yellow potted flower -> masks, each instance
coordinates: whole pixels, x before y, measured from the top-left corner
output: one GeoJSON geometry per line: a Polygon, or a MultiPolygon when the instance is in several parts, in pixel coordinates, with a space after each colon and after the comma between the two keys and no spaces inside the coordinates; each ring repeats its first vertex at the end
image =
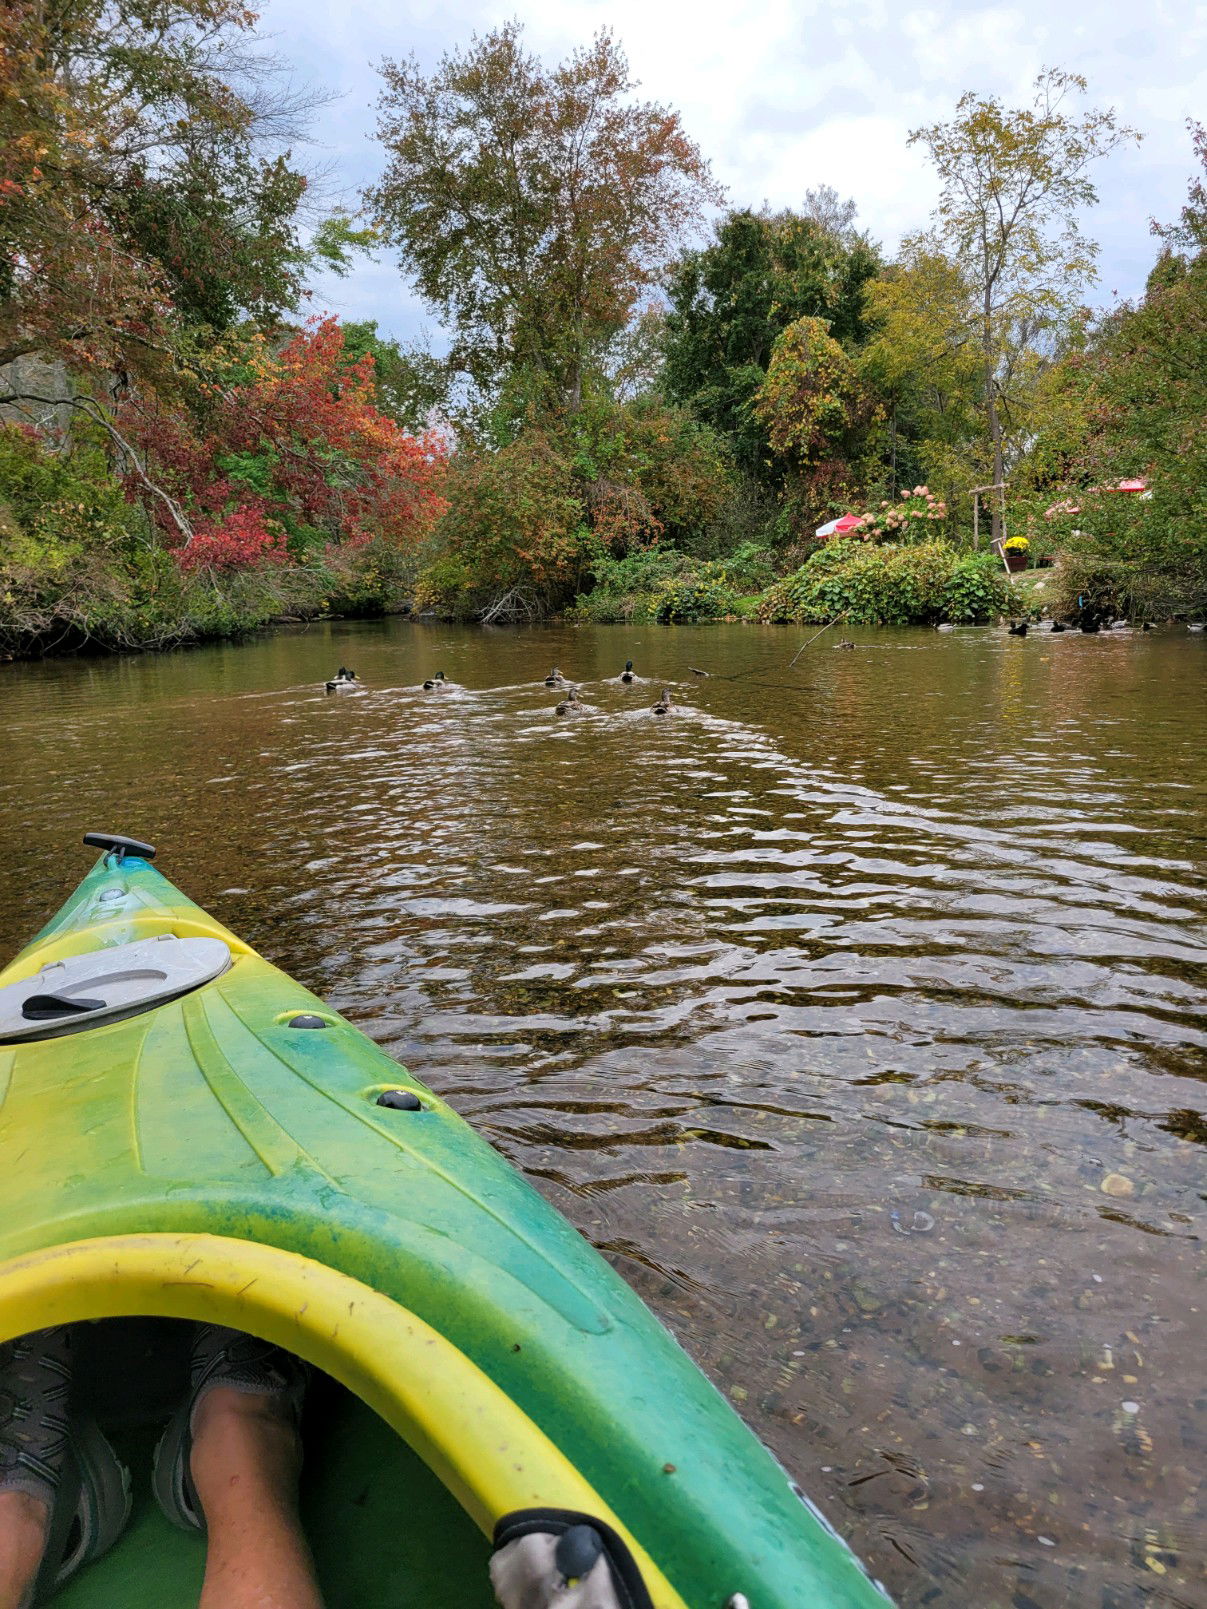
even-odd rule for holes
{"type": "Polygon", "coordinates": [[[1028,538],[1021,536],[1014,536],[1008,538],[1003,545],[1003,550],[1008,568],[1012,573],[1027,569],[1030,543],[1028,538]]]}

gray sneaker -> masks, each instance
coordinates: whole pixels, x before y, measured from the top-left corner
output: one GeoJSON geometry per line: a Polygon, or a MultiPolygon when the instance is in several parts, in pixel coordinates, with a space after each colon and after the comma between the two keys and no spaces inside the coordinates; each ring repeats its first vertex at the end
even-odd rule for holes
{"type": "Polygon", "coordinates": [[[152,1482],[154,1494],[167,1519],[184,1530],[204,1531],[204,1518],[190,1469],[195,1414],[200,1402],[213,1388],[226,1387],[251,1395],[263,1395],[275,1400],[295,1425],[299,1424],[309,1371],[304,1361],[278,1347],[234,1329],[203,1323],[198,1326],[190,1357],[190,1390],[170,1422],[155,1452],[152,1482]]]}
{"type": "Polygon", "coordinates": [[[35,1604],[49,1598],[83,1565],[101,1556],[118,1539],[130,1515],[130,1475],[92,1419],[71,1409],[72,1339],[69,1327],[55,1326],[0,1345],[0,1491],[19,1491],[44,1501],[49,1515],[46,1546],[33,1597],[35,1604]]]}

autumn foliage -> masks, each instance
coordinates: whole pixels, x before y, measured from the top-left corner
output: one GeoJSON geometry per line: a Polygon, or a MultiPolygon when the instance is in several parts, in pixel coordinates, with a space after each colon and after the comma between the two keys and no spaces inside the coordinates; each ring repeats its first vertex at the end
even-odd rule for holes
{"type": "MultiPolygon", "coordinates": [[[[168,496],[148,502],[158,527],[184,568],[238,569],[263,560],[303,559],[310,550],[333,544],[356,547],[376,538],[395,548],[414,547],[446,507],[440,493],[447,450],[441,437],[409,435],[377,407],[373,356],[347,360],[342,329],[333,317],[310,322],[274,354],[264,337],[247,335],[218,349],[197,408],[190,414],[138,398],[125,406],[118,422],[168,496]]],[[[145,495],[137,482],[128,482],[133,495],[145,495]]]]}

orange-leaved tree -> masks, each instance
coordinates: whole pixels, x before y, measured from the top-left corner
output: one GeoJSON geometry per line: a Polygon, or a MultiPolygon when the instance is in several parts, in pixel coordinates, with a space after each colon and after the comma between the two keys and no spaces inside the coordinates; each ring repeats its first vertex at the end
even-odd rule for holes
{"type": "MultiPolygon", "coordinates": [[[[446,506],[441,494],[447,447],[437,433],[409,434],[378,408],[372,355],[347,362],[339,321],[329,317],[310,322],[274,353],[264,336],[245,334],[218,347],[192,416],[143,394],[126,402],[118,423],[175,506],[153,497],[148,507],[184,568],[236,569],[261,560],[297,561],[330,545],[360,545],[374,539],[396,548],[417,546],[446,506]]],[[[142,481],[129,481],[132,495],[146,495],[142,481]]]]}

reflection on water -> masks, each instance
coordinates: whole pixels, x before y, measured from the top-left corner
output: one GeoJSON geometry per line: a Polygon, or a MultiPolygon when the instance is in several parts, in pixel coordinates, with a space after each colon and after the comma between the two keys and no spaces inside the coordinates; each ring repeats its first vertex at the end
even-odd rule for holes
{"type": "Polygon", "coordinates": [[[390,624],[341,626],[157,659],[5,667],[0,949],[15,950],[69,890],[87,862],[73,847],[86,826],[149,836],[172,879],[402,1057],[476,1123],[614,1260],[905,1605],[1207,1604],[1202,1265],[1207,947],[1207,652],[1185,634],[1009,639],[995,632],[859,634],[856,653],[833,653],[824,637],[786,674],[800,634],[752,627],[482,633],[390,624]],[[553,662],[582,684],[595,713],[559,722],[544,677],[553,662]],[[319,685],[341,661],[358,669],[367,690],[328,698],[319,685]],[[661,719],[648,711],[665,679],[682,709],[661,719]],[[438,668],[462,690],[424,695],[417,684],[438,668]],[[647,684],[605,685],[631,654],[647,684]]]}

